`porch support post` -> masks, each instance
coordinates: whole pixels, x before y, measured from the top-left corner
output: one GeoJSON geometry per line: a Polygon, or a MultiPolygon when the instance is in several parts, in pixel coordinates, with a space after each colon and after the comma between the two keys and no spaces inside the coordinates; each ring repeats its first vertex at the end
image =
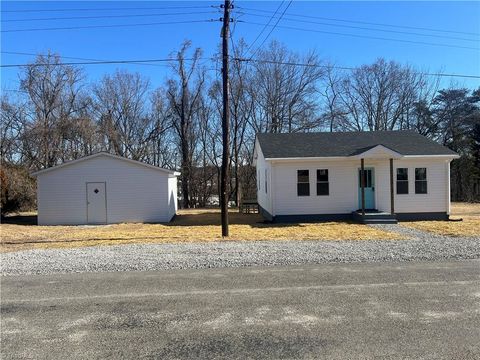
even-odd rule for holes
{"type": "Polygon", "coordinates": [[[390,196],[391,208],[391,212],[392,216],[395,212],[394,203],[394,179],[393,162],[393,158],[390,158],[389,163],[390,161],[390,196]]]}
{"type": "Polygon", "coordinates": [[[361,161],[361,197],[362,217],[365,217],[365,177],[364,162],[364,158],[362,158],[361,161]]]}

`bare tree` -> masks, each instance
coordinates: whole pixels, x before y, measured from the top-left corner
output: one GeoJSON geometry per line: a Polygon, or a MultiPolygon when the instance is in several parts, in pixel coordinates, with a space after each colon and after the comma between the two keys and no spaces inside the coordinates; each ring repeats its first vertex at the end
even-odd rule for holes
{"type": "Polygon", "coordinates": [[[318,103],[317,96],[319,92],[318,85],[325,73],[325,69],[321,66],[321,62],[315,53],[311,52],[302,57],[289,51],[286,47],[273,40],[267,49],[259,51],[258,62],[256,62],[248,80],[250,87],[251,96],[255,99],[256,107],[256,112],[253,126],[257,132],[290,132],[307,131],[318,127],[318,103]],[[294,65],[299,63],[307,64],[303,66],[294,65]]]}
{"type": "Polygon", "coordinates": [[[7,96],[2,96],[1,100],[0,127],[0,156],[2,162],[10,162],[8,163],[23,162],[22,154],[21,139],[24,133],[27,122],[26,115],[26,110],[24,104],[10,100],[7,96]]]}
{"type": "Polygon", "coordinates": [[[151,96],[151,109],[150,113],[152,128],[146,141],[148,145],[149,149],[146,161],[156,166],[174,168],[176,160],[176,147],[173,145],[174,141],[174,137],[172,133],[172,118],[166,98],[165,89],[156,89],[151,96]]]}
{"type": "Polygon", "coordinates": [[[95,109],[98,117],[101,130],[104,137],[106,150],[122,156],[130,157],[136,160],[143,160],[147,154],[147,145],[146,141],[156,130],[155,125],[148,113],[148,99],[147,94],[149,87],[149,80],[138,73],[131,73],[124,71],[116,71],[113,76],[108,75],[104,76],[100,83],[94,87],[95,101],[95,109]]]}
{"type": "Polygon", "coordinates": [[[321,94],[324,98],[324,110],[321,116],[322,120],[321,126],[328,129],[328,131],[332,132],[338,129],[341,129],[343,124],[347,121],[346,117],[347,113],[344,107],[342,107],[339,100],[341,95],[342,87],[341,89],[342,76],[336,69],[334,64],[329,64],[327,67],[326,74],[324,80],[323,90],[321,94]]]}
{"type": "Polygon", "coordinates": [[[195,149],[196,135],[195,133],[198,126],[196,117],[205,82],[205,70],[200,67],[199,62],[202,53],[200,48],[195,49],[192,56],[191,64],[187,65],[186,55],[191,46],[191,42],[186,40],[176,55],[176,62],[172,64],[173,69],[175,76],[167,81],[167,97],[171,111],[172,117],[172,124],[176,134],[178,143],[181,160],[181,194],[183,207],[187,208],[191,206],[190,197],[190,185],[192,181],[193,157],[195,149]]]}
{"type": "Polygon", "coordinates": [[[383,59],[379,59],[374,64],[361,66],[350,74],[344,76],[339,93],[339,106],[347,115],[342,127],[347,130],[368,130],[372,131],[379,130],[391,130],[402,127],[402,123],[409,123],[404,121],[409,112],[417,101],[419,92],[425,85],[426,80],[424,76],[408,66],[403,66],[392,61],[388,62],[383,59]]]}
{"type": "Polygon", "coordinates": [[[46,167],[53,166],[64,157],[64,132],[65,126],[61,126],[72,118],[79,109],[78,97],[81,92],[81,82],[84,78],[81,70],[73,66],[62,64],[58,55],[48,53],[47,55],[39,55],[34,63],[25,67],[22,74],[20,84],[21,91],[27,92],[30,111],[29,116],[31,120],[27,129],[28,135],[26,141],[32,142],[28,147],[32,159],[37,167],[46,167]]]}

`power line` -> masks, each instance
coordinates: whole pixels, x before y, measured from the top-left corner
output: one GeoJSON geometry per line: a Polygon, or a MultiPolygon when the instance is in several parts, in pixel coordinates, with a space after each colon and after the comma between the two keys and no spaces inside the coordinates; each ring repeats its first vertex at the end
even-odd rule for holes
{"type": "Polygon", "coordinates": [[[19,32],[40,31],[67,30],[85,29],[102,28],[130,27],[148,26],[163,25],[181,24],[200,23],[205,23],[214,21],[212,20],[190,20],[188,21],[176,21],[162,22],[146,23],[128,24],[106,25],[78,26],[66,27],[44,28],[17,29],[11,30],[1,30],[0,32],[3,33],[19,32]]]}
{"type": "Polygon", "coordinates": [[[14,92],[23,93],[27,93],[27,91],[14,89],[1,89],[0,92],[14,92]]]}
{"type": "Polygon", "coordinates": [[[290,66],[312,67],[327,68],[331,68],[343,70],[355,70],[358,68],[352,67],[345,67],[326,65],[314,64],[308,63],[286,62],[268,60],[245,58],[240,58],[236,57],[232,60],[243,62],[254,62],[259,63],[276,64],[290,66]]]}
{"type": "MultiPolygon", "coordinates": [[[[354,71],[360,69],[357,67],[350,67],[336,66],[313,64],[305,63],[289,62],[285,62],[269,60],[254,59],[248,58],[234,58],[233,60],[244,62],[253,62],[262,63],[283,65],[290,66],[313,67],[326,68],[330,68],[342,70],[354,71]]],[[[417,72],[415,73],[428,76],[449,77],[469,78],[476,79],[480,79],[480,75],[471,75],[440,73],[433,73],[417,72]]]]}
{"type": "MultiPolygon", "coordinates": [[[[291,30],[295,30],[307,32],[311,32],[342,36],[360,38],[389,41],[425,45],[456,48],[475,50],[480,50],[480,48],[464,46],[444,44],[410,40],[389,38],[373,36],[361,35],[345,33],[334,32],[319,30],[302,28],[282,25],[276,27],[291,30]]],[[[245,23],[255,25],[263,26],[265,24],[248,21],[242,21],[245,23]]]]}
{"type": "MultiPolygon", "coordinates": [[[[278,18],[275,24],[271,29],[260,45],[255,51],[252,55],[251,57],[254,57],[255,55],[260,49],[272,33],[277,26],[287,10],[290,6],[292,4],[293,0],[290,0],[286,7],[282,13],[278,18]]],[[[266,25],[269,26],[271,25],[266,25]]]]}
{"type": "Polygon", "coordinates": [[[196,9],[210,7],[212,7],[208,5],[201,6],[184,6],[162,7],[146,7],[112,8],[73,8],[65,9],[67,8],[61,9],[37,9],[15,10],[2,10],[2,12],[7,13],[19,13],[36,12],[34,13],[41,12],[57,12],[80,11],[107,11],[130,10],[156,10],[179,9],[196,9]]]}
{"type": "Polygon", "coordinates": [[[265,31],[266,30],[268,26],[274,18],[275,16],[282,6],[285,0],[283,0],[279,5],[267,23],[262,29],[255,39],[248,48],[246,52],[249,52],[252,48],[256,42],[265,31]]]}
{"type": "MultiPolygon", "coordinates": [[[[457,40],[468,41],[478,43],[478,40],[450,36],[430,34],[424,34],[415,32],[392,30],[379,29],[368,27],[357,26],[349,25],[331,24],[322,22],[305,20],[288,18],[284,17],[283,20],[298,22],[313,24],[345,28],[359,29],[364,30],[384,32],[391,33],[412,35],[428,37],[441,38],[457,40]]],[[[267,15],[261,15],[257,14],[245,13],[246,15],[266,18],[270,17],[267,15]]]]}
{"type": "MultiPolygon", "coordinates": [[[[411,26],[391,24],[351,20],[335,18],[323,17],[308,15],[289,13],[285,15],[291,16],[332,21],[352,23],[379,26],[398,28],[402,28],[416,30],[422,30],[427,31],[449,33],[462,34],[467,35],[480,36],[480,34],[478,33],[467,32],[459,31],[434,28],[422,27],[411,26]]],[[[268,13],[273,13],[269,10],[258,9],[245,7],[237,7],[240,9],[268,13]]]]}
{"type": "Polygon", "coordinates": [[[61,17],[38,18],[24,19],[11,19],[1,20],[1,22],[19,22],[42,21],[72,20],[94,19],[113,18],[122,18],[145,17],[167,16],[172,15],[187,15],[208,14],[217,13],[217,11],[209,10],[211,11],[184,12],[163,13],[151,14],[140,14],[118,15],[110,15],[88,16],[61,17]]]}
{"type": "MultiPolygon", "coordinates": [[[[6,64],[0,65],[0,67],[13,67],[36,66],[42,66],[53,65],[57,66],[76,65],[92,65],[115,64],[121,64],[136,63],[140,64],[176,61],[176,58],[147,59],[131,60],[98,60],[72,57],[60,56],[64,58],[73,59],[89,60],[82,62],[72,62],[56,64],[46,63],[18,64],[6,64]]],[[[358,70],[358,67],[335,66],[294,62],[286,62],[258,59],[233,57],[231,60],[243,62],[251,62],[273,64],[292,66],[312,67],[329,68],[352,71],[358,70]]],[[[416,73],[430,76],[449,77],[480,79],[480,75],[451,74],[449,73],[434,73],[416,72],[416,73]]],[[[23,52],[16,52],[2,51],[0,52],[6,54],[29,55],[36,55],[38,54],[23,52]]],[[[217,59],[209,57],[203,57],[196,60],[207,60],[214,61],[217,59]]],[[[193,61],[195,58],[186,58],[185,61],[193,61]]]]}
{"type": "MultiPolygon", "coordinates": [[[[61,59],[80,60],[84,61],[101,62],[106,61],[108,60],[101,59],[89,58],[64,56],[59,54],[51,54],[54,55],[58,55],[61,59]]],[[[24,52],[0,51],[3,54],[15,55],[34,56],[42,55],[46,56],[47,54],[32,53],[24,52]]],[[[168,66],[167,64],[163,64],[143,63],[131,62],[131,64],[135,64],[149,66],[164,67],[168,66]]]]}
{"type": "MultiPolygon", "coordinates": [[[[143,63],[167,62],[176,61],[176,58],[165,58],[161,59],[153,59],[131,60],[117,60],[95,61],[73,62],[67,62],[55,64],[49,63],[42,63],[20,64],[4,64],[0,65],[1,68],[23,67],[28,66],[58,66],[81,65],[93,65],[116,64],[143,63]]],[[[215,60],[212,58],[197,58],[196,60],[215,60]]],[[[183,60],[190,61],[195,60],[194,58],[187,58],[183,60]]]]}

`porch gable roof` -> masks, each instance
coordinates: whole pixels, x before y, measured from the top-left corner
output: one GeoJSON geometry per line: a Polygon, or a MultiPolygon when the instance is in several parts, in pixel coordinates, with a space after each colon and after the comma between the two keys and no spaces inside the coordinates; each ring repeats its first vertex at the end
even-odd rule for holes
{"type": "Polygon", "coordinates": [[[403,157],[403,155],[381,144],[373,146],[364,149],[359,149],[357,153],[351,155],[352,157],[361,158],[385,158],[385,157],[397,159],[403,157]]]}

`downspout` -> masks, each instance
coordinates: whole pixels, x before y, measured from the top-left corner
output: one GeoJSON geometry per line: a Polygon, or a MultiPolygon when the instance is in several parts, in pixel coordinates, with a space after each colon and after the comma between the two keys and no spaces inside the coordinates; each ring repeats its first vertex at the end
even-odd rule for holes
{"type": "Polygon", "coordinates": [[[361,158],[361,204],[362,218],[365,218],[365,177],[364,162],[364,158],[361,158]]]}
{"type": "Polygon", "coordinates": [[[390,208],[391,215],[394,215],[395,212],[394,207],[394,176],[393,158],[390,158],[389,163],[390,171],[390,200],[391,210],[390,208]]]}
{"type": "Polygon", "coordinates": [[[446,163],[446,182],[447,186],[446,197],[446,208],[447,216],[450,216],[451,208],[451,202],[450,200],[451,196],[451,192],[450,185],[451,187],[450,180],[450,164],[451,160],[447,160],[446,163]]]}
{"type": "Polygon", "coordinates": [[[273,219],[275,216],[275,208],[274,195],[274,191],[275,185],[274,187],[273,179],[275,179],[274,173],[275,165],[274,167],[274,162],[270,162],[271,167],[269,175],[270,185],[270,197],[271,213],[273,219]]]}

